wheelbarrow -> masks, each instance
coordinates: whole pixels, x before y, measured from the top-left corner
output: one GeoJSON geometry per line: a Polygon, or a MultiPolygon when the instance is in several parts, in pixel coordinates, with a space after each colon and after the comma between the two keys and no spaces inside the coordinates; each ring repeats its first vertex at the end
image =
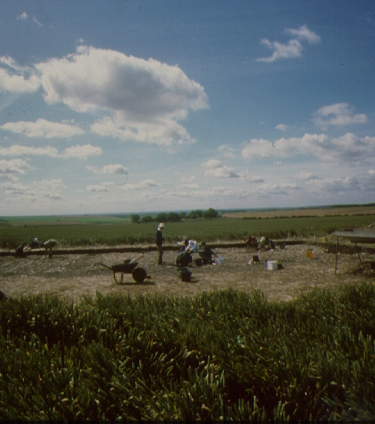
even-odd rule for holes
{"type": "Polygon", "coordinates": [[[124,274],[132,274],[134,281],[138,283],[142,283],[146,278],[152,278],[147,273],[145,269],[141,267],[138,267],[139,263],[138,258],[144,255],[140,255],[140,256],[134,259],[125,259],[123,263],[115,264],[109,266],[103,263],[98,263],[102,266],[109,269],[113,272],[113,276],[116,283],[122,283],[124,274]],[[121,273],[121,277],[119,281],[116,277],[117,273],[121,273]]]}

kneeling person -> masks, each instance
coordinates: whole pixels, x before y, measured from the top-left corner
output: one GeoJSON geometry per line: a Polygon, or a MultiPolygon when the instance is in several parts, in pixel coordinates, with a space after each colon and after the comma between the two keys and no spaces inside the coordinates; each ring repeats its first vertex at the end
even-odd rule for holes
{"type": "Polygon", "coordinates": [[[204,241],[200,244],[199,254],[202,259],[203,264],[211,264],[213,263],[213,259],[214,253],[208,246],[207,247],[204,241]]]}

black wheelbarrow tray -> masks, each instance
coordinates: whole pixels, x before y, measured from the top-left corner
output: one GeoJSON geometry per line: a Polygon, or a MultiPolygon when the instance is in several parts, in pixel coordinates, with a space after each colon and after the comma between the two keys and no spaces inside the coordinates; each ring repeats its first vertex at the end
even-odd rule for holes
{"type": "Polygon", "coordinates": [[[105,264],[101,263],[99,264],[106,268],[112,270],[114,279],[116,283],[122,283],[124,274],[132,274],[134,281],[138,283],[142,283],[146,278],[152,278],[147,273],[145,269],[139,266],[138,268],[139,262],[130,259],[126,259],[123,263],[116,264],[109,266],[105,264]],[[121,273],[121,279],[118,281],[116,277],[116,273],[121,273]]]}

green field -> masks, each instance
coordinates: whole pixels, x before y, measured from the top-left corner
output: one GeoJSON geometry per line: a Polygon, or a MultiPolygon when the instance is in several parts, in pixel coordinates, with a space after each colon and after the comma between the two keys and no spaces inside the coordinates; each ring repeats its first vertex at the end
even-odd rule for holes
{"type": "Polygon", "coordinates": [[[375,285],[363,283],[344,287],[335,291],[316,289],[291,302],[271,303],[259,291],[251,295],[231,290],[203,293],[194,297],[179,298],[160,296],[145,296],[97,295],[95,299],[85,298],[75,305],[56,297],[31,296],[0,302],[0,421],[64,422],[75,421],[220,422],[375,422],[374,394],[375,390],[375,285]]]}
{"type": "MultiPolygon", "coordinates": [[[[4,218],[0,219],[0,248],[7,249],[13,249],[23,241],[27,243],[36,236],[40,241],[52,238],[57,239],[62,247],[91,246],[99,245],[110,246],[125,244],[153,243],[156,223],[145,223],[133,224],[128,216],[110,216],[38,217],[4,218]]],[[[375,220],[375,215],[355,215],[353,216],[329,216],[247,219],[223,218],[211,219],[198,219],[167,223],[163,233],[166,243],[174,243],[188,237],[200,241],[204,240],[208,242],[244,240],[249,234],[259,235],[267,235],[275,239],[281,239],[295,236],[296,237],[322,236],[350,227],[367,226],[375,220]]]]}

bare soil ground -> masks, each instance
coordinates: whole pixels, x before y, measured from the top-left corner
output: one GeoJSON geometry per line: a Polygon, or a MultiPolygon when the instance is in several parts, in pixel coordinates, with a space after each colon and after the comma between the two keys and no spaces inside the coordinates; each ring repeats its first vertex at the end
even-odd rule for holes
{"type": "Polygon", "coordinates": [[[272,301],[290,300],[316,287],[334,288],[344,284],[366,281],[374,281],[375,272],[372,268],[375,257],[374,253],[362,253],[363,262],[362,266],[355,251],[338,255],[338,267],[335,275],[336,254],[324,246],[302,244],[287,246],[283,249],[278,248],[274,251],[260,252],[240,247],[217,248],[214,253],[224,258],[224,264],[215,266],[209,265],[199,267],[195,266],[189,267],[192,277],[190,282],[181,282],[175,262],[177,254],[175,251],[164,251],[164,263],[161,267],[156,264],[157,253],[153,251],[146,251],[140,261],[139,266],[144,268],[151,277],[140,284],[134,281],[131,274],[124,274],[123,283],[116,283],[113,278],[113,273],[98,263],[103,263],[111,266],[115,264],[122,263],[124,259],[137,257],[137,253],[113,253],[56,254],[50,259],[44,256],[32,255],[22,259],[17,259],[11,256],[0,257],[0,289],[6,296],[15,297],[38,294],[52,294],[76,301],[84,295],[94,296],[98,292],[103,294],[116,293],[134,296],[142,294],[162,294],[180,296],[189,296],[209,291],[231,288],[250,293],[254,290],[261,290],[272,301]],[[271,271],[266,268],[266,260],[277,260],[283,269],[271,271]],[[259,258],[259,264],[249,263],[256,254],[259,258]],[[310,247],[313,253],[313,258],[309,258],[306,253],[310,247]]]}

